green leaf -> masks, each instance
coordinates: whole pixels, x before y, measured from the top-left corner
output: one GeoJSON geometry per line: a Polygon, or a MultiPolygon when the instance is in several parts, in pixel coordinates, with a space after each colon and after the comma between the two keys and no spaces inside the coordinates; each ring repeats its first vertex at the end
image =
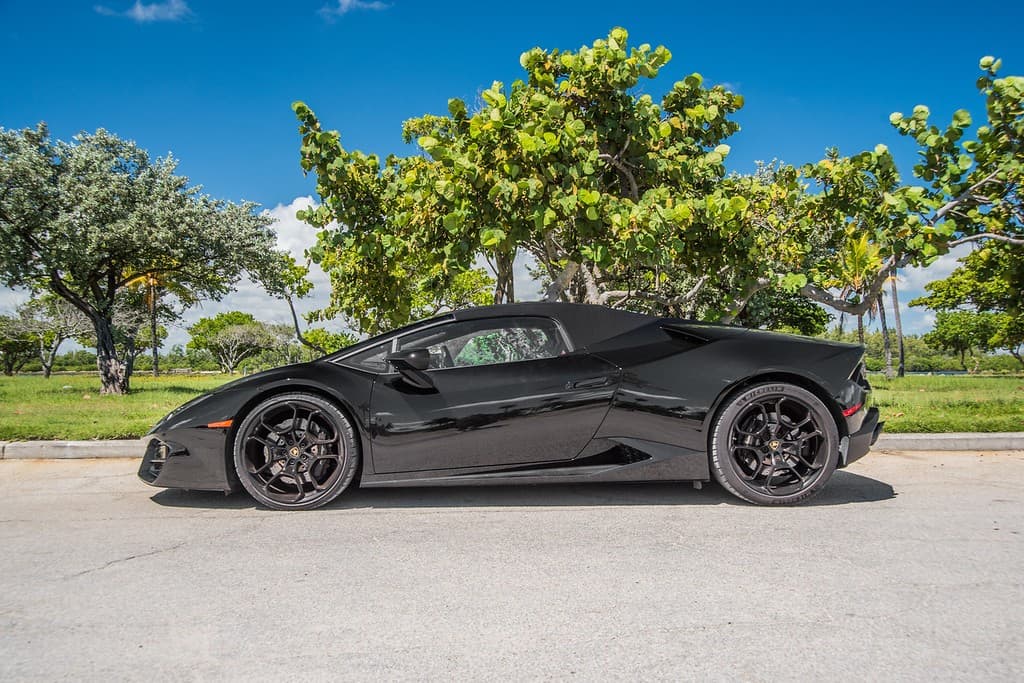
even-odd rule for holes
{"type": "Polygon", "coordinates": [[[530,134],[520,131],[518,135],[520,145],[524,151],[529,152],[536,151],[538,147],[535,138],[530,134]]]}
{"type": "Polygon", "coordinates": [[[496,83],[489,89],[482,92],[482,97],[487,104],[496,108],[502,108],[507,104],[507,99],[500,89],[500,84],[496,83]]]}
{"type": "Polygon", "coordinates": [[[506,238],[506,234],[503,230],[496,228],[486,228],[481,233],[481,244],[485,247],[493,247],[498,245],[506,238]]]}
{"type": "Polygon", "coordinates": [[[454,118],[464,118],[467,114],[467,108],[465,102],[458,98],[453,98],[448,100],[448,108],[450,115],[454,118]]]}
{"type": "Polygon", "coordinates": [[[799,273],[789,273],[779,279],[780,288],[789,293],[794,293],[798,290],[806,285],[808,281],[806,275],[799,273]]]}
{"type": "Polygon", "coordinates": [[[729,205],[732,210],[736,212],[743,212],[748,208],[749,204],[748,200],[742,196],[734,196],[729,201],[729,205]]]}
{"type": "Polygon", "coordinates": [[[418,143],[424,150],[429,151],[439,143],[437,139],[431,136],[423,136],[418,139],[418,143]]]}
{"type": "Polygon", "coordinates": [[[581,202],[585,205],[589,206],[596,205],[600,199],[600,193],[595,190],[581,189],[578,194],[581,202]]]}
{"type": "Polygon", "coordinates": [[[457,233],[462,227],[464,223],[464,218],[465,218],[461,212],[453,212],[444,216],[443,223],[444,228],[450,233],[457,233]]]}

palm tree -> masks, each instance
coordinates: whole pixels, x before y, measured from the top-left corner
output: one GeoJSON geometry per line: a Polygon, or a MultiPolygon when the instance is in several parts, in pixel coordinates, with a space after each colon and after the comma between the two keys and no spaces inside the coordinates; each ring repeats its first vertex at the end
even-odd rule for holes
{"type": "MultiPolygon", "coordinates": [[[[847,239],[842,248],[840,255],[840,272],[838,276],[838,285],[841,289],[840,298],[847,300],[851,298],[861,299],[869,285],[881,268],[880,250],[878,246],[870,242],[868,234],[864,232],[856,239],[847,239]]],[[[863,313],[857,315],[858,323],[858,337],[861,344],[865,343],[863,313]]]]}
{"type": "Polygon", "coordinates": [[[890,277],[890,284],[898,351],[898,363],[896,373],[898,377],[904,377],[905,373],[905,351],[901,320],[897,287],[897,275],[895,270],[890,277]]]}
{"type": "Polygon", "coordinates": [[[892,350],[890,337],[887,322],[885,307],[883,298],[884,292],[879,292],[877,298],[873,300],[867,312],[870,320],[873,320],[876,315],[879,319],[883,341],[885,364],[885,374],[887,378],[892,378],[893,374],[892,355],[892,350]]]}
{"type": "Polygon", "coordinates": [[[152,344],[152,376],[157,377],[159,373],[159,362],[160,340],[158,334],[158,321],[161,316],[166,319],[177,317],[172,307],[160,301],[168,294],[173,295],[181,307],[188,307],[198,302],[194,294],[187,289],[180,286],[174,277],[174,272],[165,271],[144,273],[129,282],[127,286],[140,289],[144,287],[144,299],[147,312],[152,344]]]}

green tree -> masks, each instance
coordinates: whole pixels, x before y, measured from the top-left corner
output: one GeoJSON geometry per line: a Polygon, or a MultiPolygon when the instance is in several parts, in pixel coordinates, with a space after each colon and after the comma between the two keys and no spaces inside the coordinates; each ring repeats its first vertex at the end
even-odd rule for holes
{"type": "Polygon", "coordinates": [[[962,369],[967,370],[966,355],[976,348],[985,349],[994,332],[992,314],[969,311],[939,311],[936,315],[935,329],[924,337],[926,343],[934,348],[949,351],[958,355],[962,369]]]}
{"type": "Polygon", "coordinates": [[[19,308],[17,316],[13,324],[26,336],[33,341],[45,378],[49,378],[57,355],[63,342],[83,336],[91,329],[91,322],[81,311],[62,298],[50,294],[35,297],[19,308]]]}
{"type": "Polygon", "coordinates": [[[924,286],[928,294],[910,302],[910,306],[924,306],[937,311],[971,310],[991,313],[991,334],[984,344],[986,348],[1006,350],[1024,365],[1020,350],[1024,342],[1024,251],[1009,244],[991,244],[962,258],[958,267],[946,279],[930,282],[924,286]]]}
{"type": "Polygon", "coordinates": [[[356,342],[356,338],[349,334],[338,332],[334,332],[321,328],[316,327],[307,329],[305,336],[314,344],[316,349],[322,349],[324,354],[332,353],[351,345],[356,342]]]}
{"type": "MultiPolygon", "coordinates": [[[[778,183],[743,178],[725,183],[724,159],[730,148],[722,142],[739,128],[729,117],[742,106],[742,98],[721,86],[707,87],[698,73],[674,84],[659,102],[637,90],[645,79],[654,79],[671,56],[666,47],[628,46],[626,31],[617,27],[607,37],[575,51],[532,49],[520,57],[526,76],[508,87],[497,81],[482,94],[483,104],[473,113],[461,99],[449,100],[447,116],[425,116],[405,122],[404,140],[417,143],[423,154],[383,159],[344,148],[337,131],[326,131],[307,104],[295,103],[302,139],[302,167],[315,175],[322,204],[300,216],[321,230],[310,255],[332,276],[332,311],[358,319],[361,327],[382,317],[394,326],[411,317],[410,285],[420,290],[442,287],[483,258],[495,273],[494,303],[514,300],[512,262],[524,251],[538,263],[549,283],[545,298],[619,305],[642,304],[677,313],[695,309],[695,300],[713,283],[729,284],[735,291],[713,297],[738,304],[722,308],[741,308],[756,289],[791,274],[766,271],[757,255],[763,235],[753,231],[751,195],[760,202],[763,218],[776,213],[773,193],[781,186],[795,197],[802,194],[795,171],[788,169],[778,183]],[[752,274],[741,269],[752,264],[759,268],[752,274]]],[[[794,239],[775,216],[773,240],[794,239]]],[[[802,220],[795,227],[809,230],[810,222],[802,220]]],[[[788,280],[791,289],[803,283],[798,279],[788,280]]]]}
{"type": "Polygon", "coordinates": [[[4,374],[10,376],[21,369],[26,363],[34,357],[36,348],[31,336],[22,328],[20,319],[10,316],[0,316],[0,365],[4,374]]]}
{"type": "Polygon", "coordinates": [[[825,334],[832,316],[827,310],[799,294],[773,290],[763,290],[754,295],[736,319],[738,323],[746,327],[766,329],[810,336],[819,336],[825,334]]]}
{"type": "Polygon", "coordinates": [[[176,284],[196,298],[219,298],[229,291],[242,273],[263,269],[274,252],[274,236],[269,215],[257,214],[252,203],[234,204],[212,199],[175,172],[177,162],[171,157],[153,160],[135,144],[102,130],[77,135],[71,143],[51,140],[45,124],[31,130],[0,130],[0,283],[54,293],[73,304],[91,320],[94,330],[102,393],[126,393],[130,387],[131,367],[118,353],[113,320],[118,298],[130,284],[146,277],[163,278],[172,273],[176,284]]]}
{"type": "Polygon", "coordinates": [[[969,242],[991,241],[1018,246],[1024,245],[1024,208],[1019,188],[1024,177],[1024,76],[997,77],[1001,61],[987,56],[980,61],[982,73],[976,84],[986,103],[986,122],[973,130],[973,139],[963,139],[971,131],[972,119],[967,110],[956,110],[948,126],[941,128],[931,123],[929,108],[918,104],[910,116],[894,112],[889,120],[899,133],[916,141],[921,161],[912,170],[920,185],[904,185],[889,149],[883,145],[851,157],[840,157],[836,151],[803,171],[824,190],[811,207],[822,226],[840,224],[856,226],[852,240],[865,235],[877,248],[883,262],[855,301],[829,291],[842,267],[840,258],[825,260],[802,291],[808,297],[846,313],[861,315],[873,305],[886,280],[901,267],[928,265],[951,248],[969,242]]]}
{"type": "Polygon", "coordinates": [[[195,351],[206,351],[212,354],[223,372],[233,374],[242,361],[264,350],[272,349],[280,346],[280,332],[256,320],[251,314],[235,311],[218,314],[211,318],[202,318],[187,329],[191,338],[186,348],[195,351]]]}

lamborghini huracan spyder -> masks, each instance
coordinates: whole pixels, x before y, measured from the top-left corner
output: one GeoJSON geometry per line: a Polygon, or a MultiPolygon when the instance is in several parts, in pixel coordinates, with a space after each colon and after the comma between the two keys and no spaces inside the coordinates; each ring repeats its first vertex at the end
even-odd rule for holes
{"type": "Polygon", "coordinates": [[[262,505],[280,509],[312,509],[330,502],[355,482],[361,487],[619,481],[709,481],[712,477],[737,497],[758,504],[792,504],[817,494],[834,472],[866,454],[881,430],[877,409],[867,407],[869,392],[859,346],[678,319],[654,317],[597,306],[555,303],[523,303],[454,311],[364,341],[313,362],[282,367],[231,382],[176,409],[154,426],[138,475],[156,487],[233,491],[243,488],[262,505]]]}

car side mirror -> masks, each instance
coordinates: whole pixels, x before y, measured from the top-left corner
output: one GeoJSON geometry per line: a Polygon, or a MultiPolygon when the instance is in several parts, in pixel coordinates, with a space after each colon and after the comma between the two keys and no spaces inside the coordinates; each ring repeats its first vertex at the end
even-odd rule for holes
{"type": "Polygon", "coordinates": [[[429,368],[431,360],[430,351],[425,348],[408,348],[388,354],[385,358],[402,376],[412,386],[423,389],[430,389],[434,386],[432,380],[424,371],[429,368]]]}

